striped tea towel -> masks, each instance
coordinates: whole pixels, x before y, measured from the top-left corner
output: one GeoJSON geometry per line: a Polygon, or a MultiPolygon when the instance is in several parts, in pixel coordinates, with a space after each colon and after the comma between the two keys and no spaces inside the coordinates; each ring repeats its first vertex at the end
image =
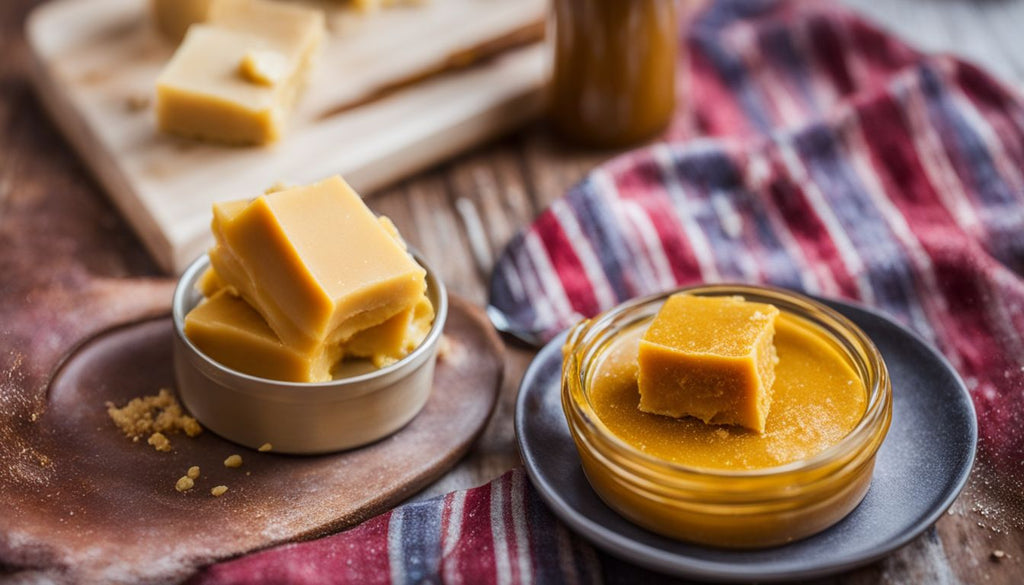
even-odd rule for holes
{"type": "MultiPolygon", "coordinates": [[[[495,269],[491,290],[492,316],[504,327],[525,337],[546,339],[576,321],[629,298],[691,283],[723,280],[771,283],[821,295],[856,299],[887,311],[943,350],[967,381],[979,412],[983,454],[1017,478],[1024,474],[1024,187],[1024,105],[1019,97],[974,67],[951,59],[921,55],[829,2],[815,0],[715,0],[683,35],[689,59],[679,65],[690,82],[669,141],[619,158],[594,171],[511,242],[495,269]]],[[[311,542],[284,546],[210,567],[193,581],[203,585],[243,583],[660,583],[669,581],[595,551],[553,519],[519,470],[479,488],[404,506],[349,531],[311,542]]]]}
{"type": "Polygon", "coordinates": [[[816,1],[717,0],[698,18],[687,36],[691,85],[673,134],[700,134],[700,138],[659,144],[625,155],[594,171],[511,241],[492,274],[490,312],[498,327],[525,337],[547,339],[584,316],[590,316],[632,297],[699,282],[736,281],[773,284],[824,296],[854,299],[879,308],[908,325],[945,354],[966,380],[978,411],[982,450],[1024,475],[1024,203],[1024,100],[984,73],[955,59],[921,55],[830,3],[816,1]]]}
{"type": "Polygon", "coordinates": [[[348,531],[312,542],[288,545],[213,566],[194,578],[189,585],[323,585],[338,584],[369,585],[439,583],[477,585],[524,583],[544,584],[583,583],[633,583],[642,576],[645,585],[675,582],[669,579],[634,567],[597,552],[557,522],[529,484],[525,471],[515,470],[481,488],[451,493],[431,500],[405,505],[348,531]]]}

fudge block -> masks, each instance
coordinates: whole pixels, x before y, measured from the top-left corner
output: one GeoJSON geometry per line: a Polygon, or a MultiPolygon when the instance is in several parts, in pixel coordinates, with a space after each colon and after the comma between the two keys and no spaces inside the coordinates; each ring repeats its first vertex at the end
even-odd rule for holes
{"type": "Polygon", "coordinates": [[[739,425],[763,433],[771,402],[776,356],[773,340],[778,308],[768,304],[748,302],[738,297],[707,297],[679,294],[669,298],[642,337],[638,356],[639,372],[640,411],[674,417],[693,416],[709,424],[739,425]]]}
{"type": "Polygon", "coordinates": [[[189,312],[185,319],[185,334],[205,355],[225,366],[244,373],[264,378],[296,382],[323,382],[331,379],[331,369],[341,357],[341,348],[327,344],[301,351],[284,344],[256,311],[243,300],[233,295],[226,289],[222,289],[189,312]]]}
{"type": "Polygon", "coordinates": [[[210,251],[211,264],[224,284],[233,288],[262,316],[284,343],[305,352],[325,343],[343,344],[358,332],[381,324],[417,304],[426,291],[425,272],[354,192],[339,176],[318,183],[263,195],[239,208],[238,202],[215,205],[213,231],[217,243],[210,251]]]}
{"type": "Polygon", "coordinates": [[[178,49],[157,80],[156,115],[160,130],[189,137],[234,144],[261,144],[276,141],[282,134],[290,112],[305,83],[305,79],[324,33],[324,18],[322,12],[299,6],[261,0],[214,0],[205,23],[192,25],[178,49]]]}
{"type": "Polygon", "coordinates": [[[377,367],[383,367],[401,359],[421,344],[429,332],[433,322],[434,308],[425,293],[415,304],[379,325],[364,330],[355,334],[345,343],[344,350],[345,357],[349,356],[368,359],[377,367]]]}
{"type": "MultiPolygon", "coordinates": [[[[209,298],[213,297],[216,293],[225,288],[225,285],[213,268],[208,268],[200,277],[196,283],[195,287],[204,297],[209,298]]],[[[232,292],[237,296],[237,291],[232,292]]]]}
{"type": "MultiPolygon", "coordinates": [[[[420,345],[430,331],[435,313],[426,291],[415,304],[380,324],[361,331],[355,334],[338,349],[337,354],[344,358],[351,357],[370,360],[377,368],[386,366],[403,358],[420,345]]],[[[223,290],[237,296],[237,291],[226,285],[212,267],[205,271],[197,283],[197,288],[206,298],[211,298],[223,290]]],[[[237,314],[246,320],[251,319],[251,315],[239,309],[237,314]]],[[[387,218],[381,217],[382,223],[385,227],[394,225],[387,218]]],[[[225,320],[231,319],[229,315],[223,314],[220,319],[225,320]]]]}

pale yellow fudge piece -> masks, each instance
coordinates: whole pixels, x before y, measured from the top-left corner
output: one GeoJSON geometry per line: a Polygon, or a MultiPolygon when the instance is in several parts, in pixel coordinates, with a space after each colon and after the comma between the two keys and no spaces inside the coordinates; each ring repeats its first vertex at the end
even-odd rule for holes
{"type": "MultiPolygon", "coordinates": [[[[196,284],[196,288],[204,297],[209,298],[226,286],[213,268],[208,268],[200,277],[196,284]]],[[[237,295],[237,291],[232,293],[237,295]]]]}
{"type": "Polygon", "coordinates": [[[158,78],[156,108],[158,124],[161,130],[189,137],[235,144],[261,144],[275,141],[282,135],[287,119],[300,92],[324,33],[324,18],[322,12],[295,5],[259,0],[215,0],[206,23],[193,25],[175,54],[158,78]]]}
{"type": "Polygon", "coordinates": [[[213,0],[150,0],[151,13],[157,29],[167,38],[176,43],[181,41],[189,27],[193,24],[205,21],[207,17],[213,0]]]}
{"type": "Polygon", "coordinates": [[[413,306],[403,311],[381,324],[355,334],[345,343],[344,354],[348,356],[370,359],[376,367],[383,367],[402,359],[420,345],[430,331],[434,316],[434,308],[425,293],[413,306]]]}
{"type": "Polygon", "coordinates": [[[221,230],[221,226],[225,225],[245,209],[252,201],[252,199],[238,200],[219,202],[212,206],[213,219],[211,223],[211,229],[215,239],[218,241],[223,238],[223,234],[221,230]]]}
{"type": "MultiPolygon", "coordinates": [[[[352,357],[370,360],[377,367],[383,367],[401,359],[421,344],[428,334],[433,323],[434,313],[433,305],[425,292],[415,304],[380,324],[358,332],[345,342],[339,353],[344,357],[352,357]]],[[[224,288],[237,296],[237,291],[226,286],[213,268],[209,268],[200,278],[197,287],[207,298],[212,297],[224,288]]],[[[382,217],[382,225],[394,225],[386,218],[382,217]]]]}
{"type": "Polygon", "coordinates": [[[678,294],[667,300],[641,339],[638,358],[639,366],[638,382],[640,397],[639,410],[675,417],[693,416],[709,424],[728,424],[741,426],[763,433],[771,402],[776,356],[773,340],[778,309],[772,305],[749,302],[737,297],[706,297],[678,294]]]}
{"type": "Polygon", "coordinates": [[[339,176],[321,182],[257,197],[240,211],[215,205],[213,232],[218,243],[210,251],[211,264],[226,285],[234,287],[263,317],[285,344],[304,352],[326,343],[341,344],[358,332],[384,322],[417,303],[426,289],[425,272],[339,176]]]}
{"type": "Polygon", "coordinates": [[[379,216],[378,220],[384,230],[401,246],[403,250],[407,249],[407,245],[394,224],[387,216],[379,216]]]}
{"type": "Polygon", "coordinates": [[[283,344],[259,314],[243,300],[222,289],[189,312],[185,319],[185,335],[202,353],[221,364],[237,371],[262,378],[296,382],[321,382],[331,380],[331,369],[341,356],[341,347],[326,344],[306,351],[301,351],[283,344]]]}
{"type": "Polygon", "coordinates": [[[220,27],[241,31],[258,33],[286,47],[297,47],[297,52],[303,52],[304,44],[310,42],[310,31],[324,33],[324,15],[322,11],[303,6],[299,3],[270,0],[213,0],[208,13],[207,23],[220,27]],[[319,29],[314,28],[319,25],[319,29]]]}
{"type": "MultiPolygon", "coordinates": [[[[430,330],[434,316],[433,306],[425,290],[416,303],[380,324],[358,332],[345,342],[342,352],[343,356],[368,359],[377,367],[383,367],[401,359],[421,344],[430,330]]],[[[200,278],[196,286],[204,296],[211,297],[226,286],[212,266],[200,278]]],[[[233,217],[248,204],[248,200],[223,203],[218,209],[216,216],[220,218],[215,224],[219,226],[227,219],[233,217]]],[[[377,219],[382,228],[405,250],[406,244],[391,220],[385,216],[379,216],[377,219]]],[[[233,288],[227,287],[234,294],[239,294],[233,288]]]]}

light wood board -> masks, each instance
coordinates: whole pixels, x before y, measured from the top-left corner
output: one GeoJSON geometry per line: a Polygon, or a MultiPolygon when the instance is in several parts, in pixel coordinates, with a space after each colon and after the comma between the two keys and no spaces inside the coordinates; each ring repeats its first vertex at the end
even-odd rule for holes
{"type": "Polygon", "coordinates": [[[302,184],[340,172],[361,193],[379,188],[521,124],[539,111],[544,59],[541,44],[527,42],[541,33],[546,0],[433,0],[425,4],[360,16],[334,9],[328,13],[329,35],[315,73],[282,141],[268,147],[234,147],[206,144],[162,134],[156,131],[152,103],[154,81],[174,49],[153,28],[141,0],[59,0],[41,6],[30,16],[26,33],[35,58],[34,77],[41,100],[163,269],[176,275],[209,245],[210,206],[214,201],[255,196],[274,184],[302,184]],[[506,44],[514,46],[474,65],[436,74],[506,44]]]}

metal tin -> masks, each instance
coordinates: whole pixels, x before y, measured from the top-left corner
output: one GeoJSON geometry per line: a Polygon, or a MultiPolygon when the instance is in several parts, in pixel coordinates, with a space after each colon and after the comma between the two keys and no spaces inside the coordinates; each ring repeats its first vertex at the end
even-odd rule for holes
{"type": "Polygon", "coordinates": [[[434,322],[425,340],[405,358],[386,367],[321,383],[285,382],[256,377],[225,367],[202,353],[184,334],[184,316],[203,299],[194,285],[210,264],[205,254],[189,266],[178,283],[172,303],[174,327],[174,364],[179,396],[190,412],[208,429],[229,440],[255,449],[269,442],[276,453],[315,454],[354,448],[380,439],[396,431],[413,419],[427,401],[431,388],[438,347],[447,314],[447,295],[443,284],[419,255],[413,255],[426,270],[427,293],[435,309],[434,322]]]}

